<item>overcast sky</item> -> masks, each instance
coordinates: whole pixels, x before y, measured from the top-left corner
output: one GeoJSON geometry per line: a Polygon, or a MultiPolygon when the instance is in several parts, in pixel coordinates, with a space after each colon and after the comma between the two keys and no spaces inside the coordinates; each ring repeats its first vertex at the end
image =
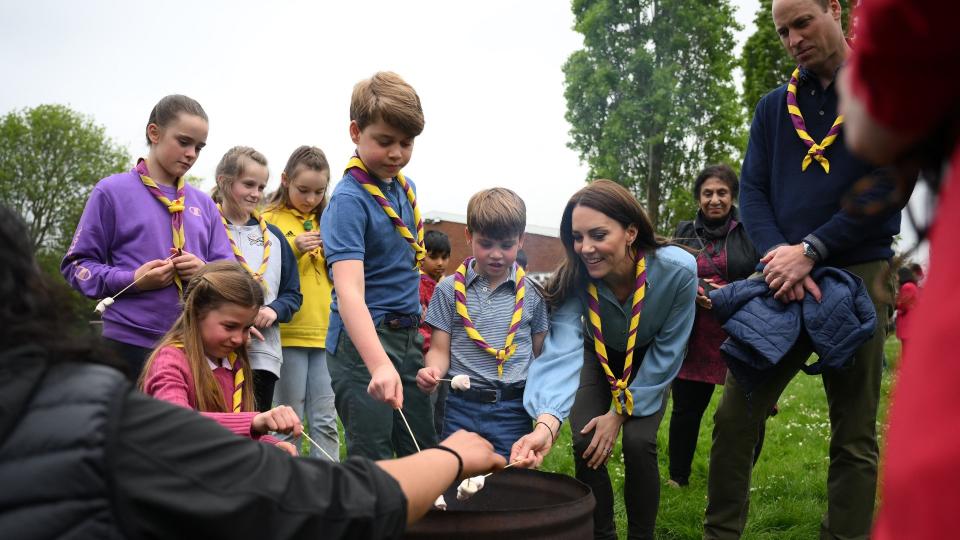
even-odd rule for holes
{"type": "MultiPolygon", "coordinates": [[[[163,94],[182,93],[199,100],[211,118],[208,145],[191,171],[212,185],[214,167],[228,147],[241,144],[256,147],[270,160],[270,191],[276,188],[283,165],[292,150],[303,143],[319,146],[328,154],[335,180],[353,150],[347,133],[349,100],[353,84],[379,70],[395,70],[417,89],[424,107],[426,124],[406,173],[416,181],[423,210],[463,214],[470,195],[481,188],[501,185],[516,190],[528,204],[528,223],[556,228],[566,199],[585,181],[586,168],[566,145],[569,140],[561,65],[582,44],[567,0],[546,0],[465,2],[352,0],[348,1],[93,1],[4,1],[0,7],[0,64],[5,82],[0,87],[0,112],[47,103],[61,103],[90,116],[134,156],[146,155],[143,132],[150,109],[163,94]]],[[[744,30],[736,35],[740,44],[751,31],[758,0],[736,0],[737,17],[744,30]]]]}

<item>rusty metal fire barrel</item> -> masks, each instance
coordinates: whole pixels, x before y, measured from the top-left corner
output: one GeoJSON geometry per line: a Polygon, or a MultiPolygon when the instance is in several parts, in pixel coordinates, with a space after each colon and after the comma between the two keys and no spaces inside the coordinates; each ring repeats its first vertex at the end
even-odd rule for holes
{"type": "Polygon", "coordinates": [[[410,539],[481,540],[485,539],[508,540],[548,539],[555,540],[592,539],[594,498],[589,488],[574,478],[564,475],[524,469],[506,469],[487,478],[483,489],[466,501],[456,500],[456,485],[443,494],[449,508],[445,511],[433,509],[420,521],[408,528],[404,538],[410,539]]]}

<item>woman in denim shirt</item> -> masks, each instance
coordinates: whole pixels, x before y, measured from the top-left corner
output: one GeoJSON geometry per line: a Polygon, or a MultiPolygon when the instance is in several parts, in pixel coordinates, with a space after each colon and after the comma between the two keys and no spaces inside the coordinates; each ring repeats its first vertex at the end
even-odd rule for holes
{"type": "Polygon", "coordinates": [[[577,192],[569,201],[562,216],[560,235],[567,255],[546,287],[546,296],[552,307],[551,326],[541,356],[531,363],[524,399],[526,409],[537,421],[533,431],[516,442],[510,460],[532,457],[537,465],[550,450],[563,419],[570,415],[577,478],[592,487],[597,503],[594,515],[595,538],[617,538],[613,516],[613,491],[606,468],[619,432],[623,429],[622,451],[625,467],[624,495],[628,518],[628,538],[653,538],[659,498],[656,433],[662,419],[668,386],[680,368],[694,316],[697,287],[696,261],[687,251],[658,239],[640,204],[625,188],[609,180],[598,180],[577,192]]]}

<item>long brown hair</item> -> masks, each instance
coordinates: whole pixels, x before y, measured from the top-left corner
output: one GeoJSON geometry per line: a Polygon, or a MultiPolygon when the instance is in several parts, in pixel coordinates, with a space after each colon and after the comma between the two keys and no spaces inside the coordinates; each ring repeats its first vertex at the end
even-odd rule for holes
{"type": "Polygon", "coordinates": [[[289,184],[301,170],[306,169],[321,172],[326,172],[328,176],[327,183],[327,190],[319,203],[312,211],[319,220],[327,204],[329,198],[330,172],[329,164],[323,151],[318,147],[303,145],[294,150],[287,162],[283,172],[288,184],[280,186],[271,196],[266,211],[270,212],[288,207],[293,208],[289,195],[289,184]]]}
{"type": "MultiPolygon", "coordinates": [[[[228,303],[252,309],[262,307],[263,295],[261,287],[239,263],[232,261],[217,261],[206,265],[198,271],[190,281],[185,293],[182,312],[172,327],[162,339],[147,361],[138,381],[139,388],[143,391],[146,375],[161,349],[168,346],[183,347],[194,383],[194,392],[197,398],[197,409],[202,412],[232,412],[232,407],[225,402],[222,391],[206,361],[200,327],[201,321],[212,311],[228,303]]],[[[246,347],[242,346],[235,351],[246,381],[242,389],[241,410],[247,412],[255,410],[255,399],[253,389],[253,376],[246,347]]]]}
{"type": "Polygon", "coordinates": [[[245,146],[234,146],[225,153],[216,167],[215,176],[216,183],[210,194],[211,198],[217,203],[226,204],[226,198],[230,197],[232,205],[237,203],[230,194],[230,189],[233,183],[243,175],[249,160],[266,168],[268,164],[266,157],[254,148],[245,146]]]}
{"type": "Polygon", "coordinates": [[[640,204],[626,188],[610,180],[599,179],[592,182],[573,195],[567,203],[562,216],[560,230],[560,238],[565,250],[565,257],[545,286],[545,297],[553,308],[559,307],[573,292],[583,289],[587,281],[587,271],[581,259],[573,249],[572,217],[573,210],[579,206],[587,207],[602,213],[626,228],[633,224],[637,229],[638,233],[631,247],[636,251],[648,252],[668,244],[665,240],[657,236],[649,219],[640,204]]]}

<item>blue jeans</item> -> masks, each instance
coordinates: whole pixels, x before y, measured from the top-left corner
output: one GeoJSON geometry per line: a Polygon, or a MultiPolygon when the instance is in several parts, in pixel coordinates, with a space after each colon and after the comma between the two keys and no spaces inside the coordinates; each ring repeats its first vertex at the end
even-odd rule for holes
{"type": "MultiPolygon", "coordinates": [[[[339,461],[339,440],[336,421],[337,417],[329,372],[326,365],[326,350],[321,348],[293,347],[282,347],[283,360],[280,378],[277,382],[274,397],[275,404],[291,406],[298,416],[307,422],[309,436],[321,446],[330,456],[339,461]]],[[[280,438],[290,441],[299,451],[301,447],[300,437],[285,436],[280,438]]],[[[327,459],[319,450],[311,445],[309,456],[327,459]]]]}
{"type": "Polygon", "coordinates": [[[522,399],[517,399],[492,403],[480,403],[466,400],[452,392],[447,395],[442,440],[461,429],[478,433],[492,443],[496,452],[509,460],[512,445],[521,437],[530,433],[532,420],[524,408],[522,399]]]}

